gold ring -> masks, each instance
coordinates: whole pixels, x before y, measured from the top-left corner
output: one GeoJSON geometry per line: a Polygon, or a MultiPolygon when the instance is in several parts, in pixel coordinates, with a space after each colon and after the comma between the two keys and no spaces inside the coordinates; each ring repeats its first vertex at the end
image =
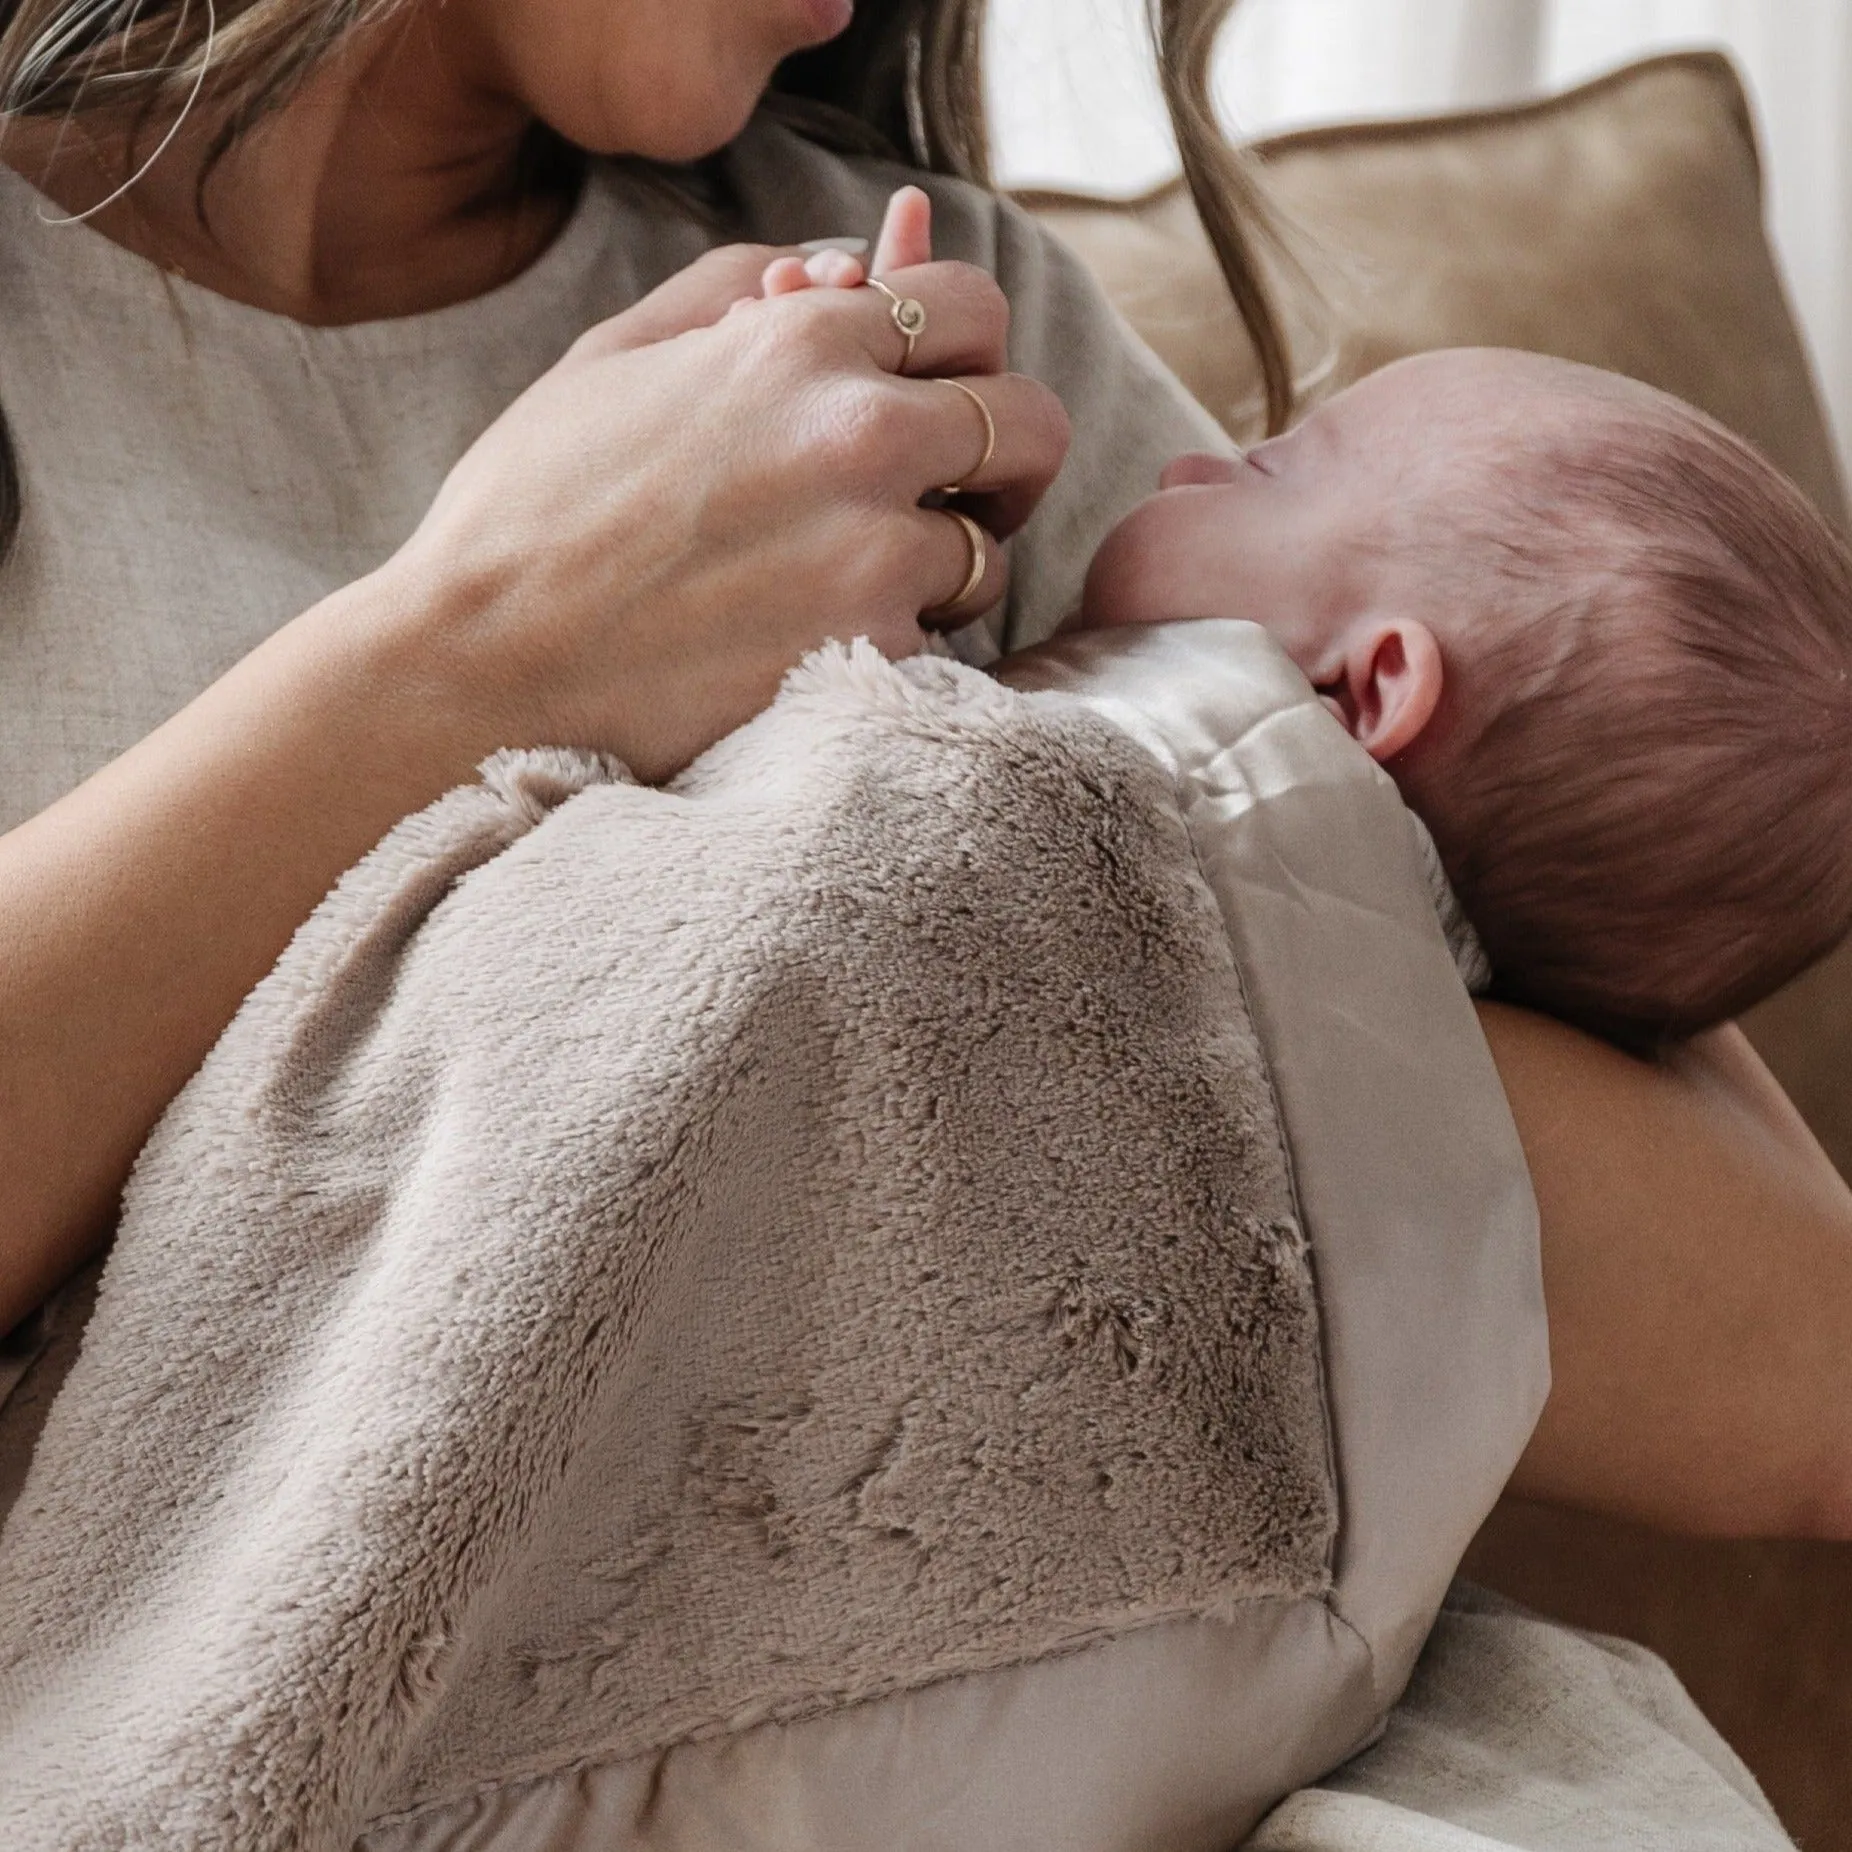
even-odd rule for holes
{"type": "Polygon", "coordinates": [[[916,299],[901,296],[880,278],[868,277],[863,286],[876,290],[888,300],[890,319],[905,341],[905,350],[898,371],[904,374],[913,356],[918,337],[926,328],[927,318],[925,306],[916,299]]]}
{"type": "Polygon", "coordinates": [[[985,432],[984,451],[977,463],[960,482],[945,485],[937,492],[949,495],[962,493],[965,481],[981,473],[991,462],[996,452],[998,436],[993,415],[986,401],[976,390],[959,379],[941,376],[936,378],[935,382],[960,392],[976,406],[983,420],[985,432]]]}
{"type": "Polygon", "coordinates": [[[975,520],[960,511],[948,508],[937,511],[949,516],[962,529],[970,551],[970,565],[966,578],[955,595],[922,616],[931,616],[955,612],[977,591],[986,574],[989,554],[988,539],[984,530],[975,520]]]}

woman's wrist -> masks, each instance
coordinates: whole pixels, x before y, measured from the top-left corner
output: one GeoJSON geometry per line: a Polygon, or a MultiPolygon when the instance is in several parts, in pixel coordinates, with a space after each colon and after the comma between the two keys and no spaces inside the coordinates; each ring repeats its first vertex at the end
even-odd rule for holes
{"type": "Polygon", "coordinates": [[[701,636],[688,634],[689,615],[666,586],[653,601],[645,655],[656,676],[638,659],[637,612],[619,584],[607,583],[600,622],[560,621],[559,606],[571,594],[513,555],[458,563],[416,539],[385,564],[304,616],[338,673],[363,688],[366,704],[399,733],[408,762],[445,774],[430,796],[470,777],[483,760],[499,750],[532,747],[575,747],[616,754],[647,779],[677,768],[692,752],[662,751],[663,735],[676,736],[714,683],[725,684],[725,664],[705,661],[701,636]],[[651,701],[665,666],[703,683],[690,700],[651,701]]]}
{"type": "MultiPolygon", "coordinates": [[[[470,777],[482,760],[503,747],[547,743],[533,690],[491,644],[497,608],[511,595],[510,588],[467,581],[409,553],[401,553],[374,572],[333,594],[289,627],[303,634],[290,640],[291,654],[301,648],[314,678],[351,725],[367,737],[375,778],[423,793],[415,808],[470,777]]],[[[285,675],[302,674],[302,664],[279,665],[285,675]]]]}

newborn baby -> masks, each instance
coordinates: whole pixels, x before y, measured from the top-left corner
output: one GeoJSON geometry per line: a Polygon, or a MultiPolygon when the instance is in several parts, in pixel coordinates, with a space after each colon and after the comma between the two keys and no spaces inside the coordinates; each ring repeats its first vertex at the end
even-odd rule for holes
{"type": "Polygon", "coordinates": [[[1752,448],[1671,396],[1586,367],[1503,350],[1453,350],[1410,359],[1369,377],[1239,460],[1185,456],[1103,543],[1090,568],[1080,621],[1091,626],[1210,616],[1249,618],[1269,630],[1425,823],[1493,966],[1495,990],[1639,1048],[1735,1015],[1827,950],[1852,924],[1852,555],[1801,494],[1752,448]]]}

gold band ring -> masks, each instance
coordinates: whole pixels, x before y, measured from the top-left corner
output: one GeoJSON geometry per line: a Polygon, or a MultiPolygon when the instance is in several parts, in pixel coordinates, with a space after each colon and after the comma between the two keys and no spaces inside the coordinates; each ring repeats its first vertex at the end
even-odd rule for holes
{"type": "Polygon", "coordinates": [[[955,496],[963,491],[964,483],[982,472],[990,463],[995,455],[998,439],[997,429],[992,412],[982,395],[961,380],[948,377],[937,377],[934,382],[953,389],[962,394],[976,407],[983,420],[985,436],[983,453],[977,463],[959,482],[945,485],[937,492],[955,496]]]}
{"type": "Polygon", "coordinates": [[[901,296],[882,280],[872,276],[866,279],[864,286],[878,291],[888,302],[890,319],[905,341],[905,350],[897,372],[904,374],[913,357],[918,337],[926,327],[927,315],[923,304],[913,298],[901,296]]]}
{"type": "Polygon", "coordinates": [[[969,548],[970,562],[967,576],[955,595],[922,616],[938,616],[955,612],[978,590],[987,572],[989,553],[988,538],[984,530],[975,520],[958,510],[946,508],[939,511],[957,523],[963,532],[969,548]]]}

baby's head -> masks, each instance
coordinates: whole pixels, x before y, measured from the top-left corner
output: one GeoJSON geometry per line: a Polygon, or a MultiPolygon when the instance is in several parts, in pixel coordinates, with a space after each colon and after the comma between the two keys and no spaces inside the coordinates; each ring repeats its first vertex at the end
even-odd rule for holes
{"type": "Polygon", "coordinates": [[[1498,350],[1458,350],[1409,360],[1368,378],[1239,462],[1183,457],[1099,549],[1082,613],[1091,624],[1206,616],[1248,617],[1269,629],[1427,823],[1503,992],[1636,1045],[1690,1032],[1738,1012],[1828,949],[1852,922],[1852,556],[1799,493],[1753,449],[1675,399],[1594,369],[1498,350]]]}

